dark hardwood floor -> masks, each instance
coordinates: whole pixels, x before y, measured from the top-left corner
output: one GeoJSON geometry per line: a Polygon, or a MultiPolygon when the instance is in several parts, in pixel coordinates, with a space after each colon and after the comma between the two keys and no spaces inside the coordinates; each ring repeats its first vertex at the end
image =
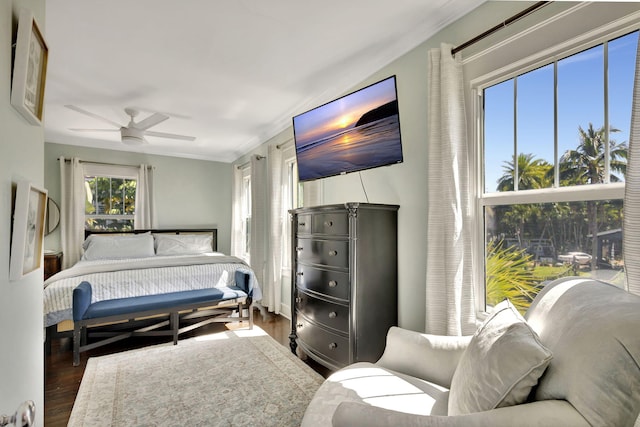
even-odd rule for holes
{"type": "MultiPolygon", "coordinates": [[[[67,338],[53,339],[51,354],[45,356],[45,371],[44,424],[48,427],[66,426],[69,418],[88,358],[142,347],[167,341],[166,337],[135,337],[82,353],[80,366],[72,367],[72,351],[71,340],[67,338]]],[[[256,310],[254,317],[255,323],[277,341],[288,348],[289,344],[290,323],[288,319],[278,315],[269,314],[265,320],[256,310]]],[[[225,324],[212,324],[182,335],[181,339],[199,335],[209,334],[226,330],[225,324]]],[[[330,372],[326,368],[309,359],[305,362],[325,378],[330,372]]]]}

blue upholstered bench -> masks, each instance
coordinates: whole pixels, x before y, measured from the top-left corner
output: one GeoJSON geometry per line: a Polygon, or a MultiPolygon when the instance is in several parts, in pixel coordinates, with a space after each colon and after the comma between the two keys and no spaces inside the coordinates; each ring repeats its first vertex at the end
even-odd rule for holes
{"type": "Polygon", "coordinates": [[[214,322],[248,321],[250,330],[253,326],[253,317],[251,304],[252,292],[249,275],[238,270],[235,274],[236,286],[220,288],[210,288],[100,301],[92,303],[92,292],[91,283],[84,281],[73,290],[73,318],[74,322],[73,343],[73,365],[78,367],[80,360],[80,353],[133,336],[148,335],[171,335],[175,346],[178,341],[178,336],[183,333],[214,322]],[[139,318],[156,318],[146,322],[144,327],[133,330],[122,331],[122,323],[117,324],[109,331],[92,332],[92,336],[109,337],[87,345],[88,327],[116,322],[128,321],[124,326],[132,324],[139,318]],[[180,320],[207,317],[203,321],[180,328],[180,320]],[[231,317],[232,312],[237,310],[239,317],[231,317]],[[248,315],[244,316],[243,308],[248,308],[248,315]],[[165,315],[158,320],[158,315],[165,315]],[[168,326],[168,329],[160,329],[168,326]]]}

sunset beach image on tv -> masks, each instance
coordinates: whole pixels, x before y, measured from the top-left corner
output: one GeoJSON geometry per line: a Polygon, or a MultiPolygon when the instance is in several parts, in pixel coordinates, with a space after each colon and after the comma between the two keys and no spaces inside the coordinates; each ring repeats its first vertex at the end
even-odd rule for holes
{"type": "Polygon", "coordinates": [[[299,181],[306,181],[403,162],[398,105],[395,75],[294,117],[293,121],[294,137],[298,167],[299,181]]]}

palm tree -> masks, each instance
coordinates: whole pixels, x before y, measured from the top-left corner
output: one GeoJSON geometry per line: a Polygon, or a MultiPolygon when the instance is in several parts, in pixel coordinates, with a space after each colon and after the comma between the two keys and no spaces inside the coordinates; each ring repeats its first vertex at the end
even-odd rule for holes
{"type": "MultiPolygon", "coordinates": [[[[580,143],[576,149],[565,151],[560,160],[560,178],[565,184],[572,185],[605,183],[605,141],[606,131],[604,127],[595,130],[590,122],[586,132],[580,125],[578,130],[580,143]]],[[[628,152],[626,143],[618,143],[610,138],[609,144],[610,166],[609,182],[619,182],[620,178],[615,173],[625,175],[628,152]]],[[[611,128],[610,133],[619,132],[619,129],[611,128]]]]}
{"type": "MultiPolygon", "coordinates": [[[[549,163],[542,159],[535,159],[533,154],[520,153],[517,157],[518,185],[518,190],[546,188],[551,186],[547,176],[549,171],[552,167],[549,163]]],[[[507,162],[503,162],[503,175],[498,181],[497,191],[514,191],[514,181],[515,173],[514,160],[507,162]]]]}
{"type": "MultiPolygon", "coordinates": [[[[596,130],[590,122],[586,131],[579,125],[579,133],[580,143],[576,149],[566,151],[560,159],[560,174],[561,182],[567,185],[596,184],[605,182],[605,162],[606,130],[604,126],[596,130]]],[[[626,143],[618,143],[610,138],[609,143],[610,171],[609,182],[619,182],[620,178],[615,173],[625,174],[628,151],[626,143]]],[[[592,246],[591,250],[592,256],[591,267],[595,270],[597,263],[597,236],[598,232],[597,213],[597,206],[595,201],[587,201],[587,215],[590,233],[592,237],[592,246]]],[[[619,129],[611,128],[610,133],[619,132],[619,129]]]]}
{"type": "MultiPolygon", "coordinates": [[[[551,187],[551,182],[548,178],[548,171],[553,168],[549,163],[542,159],[536,159],[533,154],[520,153],[517,157],[518,185],[518,190],[537,189],[551,187]]],[[[506,209],[501,216],[504,221],[513,224],[514,232],[518,239],[519,247],[523,246],[523,236],[525,224],[527,220],[537,216],[539,209],[533,205],[514,205],[506,209]]],[[[498,181],[498,191],[514,191],[514,186],[515,172],[514,161],[503,162],[503,175],[498,181]]]]}

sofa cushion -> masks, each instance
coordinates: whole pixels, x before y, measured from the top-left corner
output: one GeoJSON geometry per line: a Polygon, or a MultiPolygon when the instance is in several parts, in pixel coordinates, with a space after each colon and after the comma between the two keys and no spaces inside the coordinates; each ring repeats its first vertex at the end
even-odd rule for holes
{"type": "Polygon", "coordinates": [[[448,390],[444,387],[367,362],[358,362],[333,373],[321,386],[306,410],[301,425],[302,427],[321,426],[330,426],[333,414],[340,403],[345,402],[360,402],[375,407],[391,409],[410,414],[423,415],[446,415],[447,408],[448,390]]]}
{"type": "Polygon", "coordinates": [[[554,357],[536,389],[535,400],[561,399],[569,401],[585,418],[592,425],[623,426],[633,426],[640,412],[640,298],[610,284],[596,280],[580,278],[559,279],[544,288],[533,302],[526,316],[529,323],[545,344],[553,353],[554,357]]]}
{"type": "Polygon", "coordinates": [[[448,408],[448,415],[458,415],[484,411],[500,407],[515,405],[525,401],[552,358],[551,352],[542,345],[537,335],[530,327],[509,301],[505,300],[497,305],[492,313],[483,323],[473,336],[470,343],[461,358],[452,380],[448,408]]]}

